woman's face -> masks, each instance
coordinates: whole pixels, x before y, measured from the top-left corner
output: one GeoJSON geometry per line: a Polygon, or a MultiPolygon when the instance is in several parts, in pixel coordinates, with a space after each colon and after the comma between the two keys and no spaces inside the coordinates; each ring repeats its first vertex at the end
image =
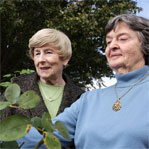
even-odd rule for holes
{"type": "Polygon", "coordinates": [[[56,47],[52,44],[45,44],[44,46],[35,48],[34,51],[34,58],[33,56],[34,63],[37,73],[39,76],[41,81],[44,82],[48,82],[48,81],[61,79],[62,77],[63,66],[67,64],[68,60],[61,60],[57,51],[58,51],[57,47],[56,47]]]}
{"type": "Polygon", "coordinates": [[[107,44],[106,51],[106,56],[110,67],[117,73],[126,73],[137,69],[144,66],[145,64],[145,62],[143,54],[141,48],[141,44],[138,37],[137,32],[136,32],[129,28],[129,27],[126,23],[122,22],[118,24],[115,30],[112,30],[107,34],[106,39],[107,44]]]}

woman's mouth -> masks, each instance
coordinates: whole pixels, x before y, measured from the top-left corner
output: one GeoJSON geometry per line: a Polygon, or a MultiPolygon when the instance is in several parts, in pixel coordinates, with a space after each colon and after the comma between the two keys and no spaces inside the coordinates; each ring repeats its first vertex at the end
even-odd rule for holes
{"type": "Polygon", "coordinates": [[[112,59],[116,59],[120,57],[121,56],[123,55],[119,54],[112,54],[111,57],[112,59]]]}
{"type": "Polygon", "coordinates": [[[51,67],[40,67],[40,70],[45,71],[43,70],[47,70],[51,67]]]}

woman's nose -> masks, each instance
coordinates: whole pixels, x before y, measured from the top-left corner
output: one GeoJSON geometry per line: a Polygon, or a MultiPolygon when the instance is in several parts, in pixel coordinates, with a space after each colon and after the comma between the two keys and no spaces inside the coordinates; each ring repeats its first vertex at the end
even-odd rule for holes
{"type": "Polygon", "coordinates": [[[112,40],[110,44],[110,49],[113,50],[118,48],[119,46],[117,41],[116,40],[112,40]]]}
{"type": "Polygon", "coordinates": [[[39,58],[39,62],[43,63],[44,62],[46,61],[46,58],[44,54],[41,54],[39,58]]]}

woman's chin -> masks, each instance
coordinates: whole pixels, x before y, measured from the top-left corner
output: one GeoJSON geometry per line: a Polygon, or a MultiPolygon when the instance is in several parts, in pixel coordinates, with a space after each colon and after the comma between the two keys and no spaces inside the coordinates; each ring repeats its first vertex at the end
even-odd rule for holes
{"type": "Polygon", "coordinates": [[[39,76],[41,81],[42,81],[45,80],[43,81],[50,80],[50,76],[48,75],[49,76],[45,75],[41,75],[43,76],[39,76]]]}
{"type": "Polygon", "coordinates": [[[110,68],[115,71],[116,70],[120,68],[123,68],[124,66],[124,64],[122,63],[114,63],[110,65],[110,68]]]}

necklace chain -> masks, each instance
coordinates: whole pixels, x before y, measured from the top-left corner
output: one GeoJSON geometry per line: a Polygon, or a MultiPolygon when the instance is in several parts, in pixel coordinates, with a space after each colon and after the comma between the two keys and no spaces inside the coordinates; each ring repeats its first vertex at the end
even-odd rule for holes
{"type": "Polygon", "coordinates": [[[56,92],[50,97],[48,97],[45,92],[41,84],[41,89],[44,96],[45,96],[47,100],[51,102],[56,100],[62,95],[63,91],[63,89],[62,91],[60,87],[57,91],[56,89],[56,92]],[[57,94],[58,90],[60,92],[55,98],[53,97],[57,94]]]}
{"type": "Polygon", "coordinates": [[[117,89],[116,91],[117,82],[115,85],[114,89],[117,99],[118,100],[114,103],[113,108],[114,111],[117,111],[121,109],[121,106],[120,99],[126,95],[132,88],[142,81],[148,76],[149,76],[149,74],[147,74],[144,76],[139,80],[132,85],[124,94],[119,97],[118,96],[117,89]]]}

